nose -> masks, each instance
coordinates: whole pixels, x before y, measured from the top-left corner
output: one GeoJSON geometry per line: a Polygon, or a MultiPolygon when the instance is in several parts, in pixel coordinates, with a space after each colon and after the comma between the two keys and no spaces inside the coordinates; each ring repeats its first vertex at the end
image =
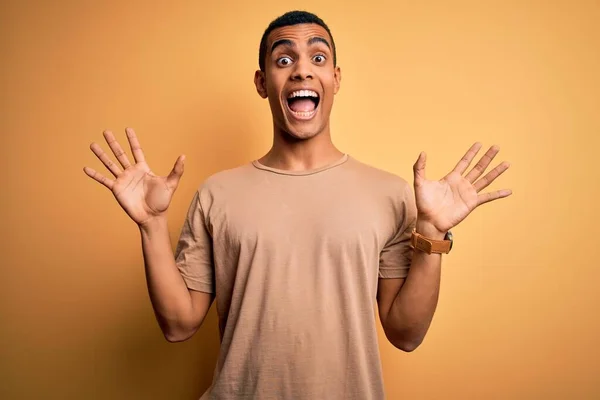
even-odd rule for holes
{"type": "Polygon", "coordinates": [[[313,79],[312,66],[310,59],[306,59],[306,57],[301,57],[296,63],[293,71],[291,75],[291,79],[295,81],[302,81],[308,79],[313,79]]]}

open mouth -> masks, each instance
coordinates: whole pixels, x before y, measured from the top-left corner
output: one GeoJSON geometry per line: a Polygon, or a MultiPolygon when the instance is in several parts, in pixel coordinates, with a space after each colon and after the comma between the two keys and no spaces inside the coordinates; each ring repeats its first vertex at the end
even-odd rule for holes
{"type": "Polygon", "coordinates": [[[289,94],[287,98],[287,106],[292,115],[298,119],[310,119],[315,115],[320,99],[317,92],[310,90],[297,90],[289,94]]]}

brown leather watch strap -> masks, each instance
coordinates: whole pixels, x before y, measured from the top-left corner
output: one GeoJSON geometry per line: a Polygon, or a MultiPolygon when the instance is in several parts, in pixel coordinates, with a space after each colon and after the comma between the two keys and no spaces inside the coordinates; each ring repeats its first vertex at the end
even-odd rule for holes
{"type": "Polygon", "coordinates": [[[426,252],[428,254],[436,253],[437,254],[446,254],[450,252],[452,245],[452,240],[436,240],[430,239],[418,233],[414,228],[411,237],[411,248],[426,252]]]}

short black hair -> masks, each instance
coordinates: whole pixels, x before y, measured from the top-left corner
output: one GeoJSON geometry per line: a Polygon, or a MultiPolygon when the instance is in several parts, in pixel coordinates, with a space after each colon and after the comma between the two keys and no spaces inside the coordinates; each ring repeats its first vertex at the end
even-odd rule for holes
{"type": "Polygon", "coordinates": [[[324,28],[330,36],[332,43],[333,58],[334,66],[337,64],[336,50],[334,40],[329,28],[325,22],[315,14],[309,12],[296,10],[294,11],[290,11],[273,20],[266,29],[261,39],[259,50],[259,66],[261,71],[265,71],[265,62],[267,51],[267,37],[275,29],[287,26],[291,26],[299,24],[312,23],[316,24],[324,28]]]}

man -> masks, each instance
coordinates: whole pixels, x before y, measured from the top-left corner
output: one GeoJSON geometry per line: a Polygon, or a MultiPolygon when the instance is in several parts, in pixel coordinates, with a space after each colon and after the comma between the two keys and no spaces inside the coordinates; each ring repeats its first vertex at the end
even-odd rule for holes
{"type": "Polygon", "coordinates": [[[512,194],[509,190],[478,194],[509,167],[505,162],[482,176],[499,149],[492,146],[469,173],[465,172],[481,146],[475,143],[450,173],[438,182],[425,179],[425,153],[420,154],[414,166],[414,194],[406,180],[362,163],[337,149],[331,141],[329,120],[333,100],[340,87],[341,71],[337,64],[334,40],[326,24],[316,16],[305,12],[290,12],[271,22],[261,41],[255,83],[258,94],[269,101],[273,119],[274,140],[271,150],[259,160],[210,176],[195,193],[174,254],[169,243],[166,212],[183,172],[184,156],[180,156],[168,177],[158,177],[150,171],[133,129],[125,130],[136,162],[133,166],[110,131],[103,134],[123,169],[114,164],[95,142],[90,147],[117,179],[109,180],[86,166],[85,173],[110,189],[122,207],[140,228],[149,293],[158,322],[168,341],[184,341],[199,329],[215,297],[220,329],[221,347],[212,385],[202,398],[221,399],[383,399],[384,394],[376,331],[376,304],[387,339],[400,350],[412,351],[422,342],[432,319],[438,299],[442,253],[448,252],[451,242],[448,232],[480,204],[512,194]]]}

